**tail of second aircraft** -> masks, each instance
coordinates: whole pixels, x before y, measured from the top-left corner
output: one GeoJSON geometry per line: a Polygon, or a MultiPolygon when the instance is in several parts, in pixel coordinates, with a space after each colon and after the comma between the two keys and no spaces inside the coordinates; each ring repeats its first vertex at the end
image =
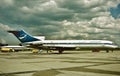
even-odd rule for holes
{"type": "Polygon", "coordinates": [[[14,30],[16,31],[7,31],[10,33],[14,34],[22,43],[35,41],[40,41],[40,40],[30,35],[23,30],[16,30],[18,31],[14,30]]]}

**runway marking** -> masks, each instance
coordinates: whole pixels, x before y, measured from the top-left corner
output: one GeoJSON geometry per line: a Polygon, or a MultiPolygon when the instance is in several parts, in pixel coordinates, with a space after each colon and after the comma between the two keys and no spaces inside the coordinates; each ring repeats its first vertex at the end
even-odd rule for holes
{"type": "Polygon", "coordinates": [[[16,72],[4,73],[0,73],[0,76],[14,76],[14,74],[23,74],[30,73],[37,72],[37,70],[32,70],[34,71],[26,71],[16,72]]]}
{"type": "MultiPolygon", "coordinates": [[[[120,72],[115,71],[111,71],[98,69],[93,69],[82,67],[71,67],[69,68],[63,68],[58,70],[62,70],[73,71],[82,72],[86,72],[95,73],[106,74],[119,75],[120,75],[120,72]]],[[[97,66],[96,64],[95,66],[97,66]]]]}

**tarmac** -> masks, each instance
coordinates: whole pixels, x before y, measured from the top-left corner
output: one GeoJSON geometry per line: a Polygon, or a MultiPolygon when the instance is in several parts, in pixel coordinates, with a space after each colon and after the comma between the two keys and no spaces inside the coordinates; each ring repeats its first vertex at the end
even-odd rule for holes
{"type": "Polygon", "coordinates": [[[115,51],[107,53],[104,51],[99,52],[83,51],[66,51],[62,54],[57,54],[56,52],[47,54],[46,52],[40,53],[42,54],[37,54],[33,53],[30,51],[24,51],[26,52],[20,51],[22,52],[9,52],[11,53],[6,52],[4,53],[0,52],[0,76],[120,76],[120,51],[115,51]]]}

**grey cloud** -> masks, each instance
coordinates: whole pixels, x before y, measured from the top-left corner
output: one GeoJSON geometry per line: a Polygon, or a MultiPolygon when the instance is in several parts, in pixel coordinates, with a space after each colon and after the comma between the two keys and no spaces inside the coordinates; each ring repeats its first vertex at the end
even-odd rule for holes
{"type": "Polygon", "coordinates": [[[19,43],[14,37],[12,38],[8,36],[10,36],[7,31],[10,30],[14,30],[14,29],[7,25],[0,23],[0,43],[7,43],[8,44],[19,43]],[[8,40],[8,38],[9,38],[9,39],[8,40]]]}
{"type": "MultiPolygon", "coordinates": [[[[3,18],[4,19],[8,22],[12,24],[25,25],[45,25],[50,24],[52,20],[57,21],[55,20],[60,21],[64,19],[70,19],[72,17],[73,13],[72,11],[66,9],[60,8],[56,8],[52,7],[50,8],[46,8],[48,7],[47,5],[45,9],[45,5],[43,8],[43,6],[39,6],[40,4],[37,3],[40,3],[39,0],[33,1],[29,0],[27,1],[23,0],[19,1],[17,0],[13,3],[15,3],[14,6],[10,7],[11,8],[5,7],[7,8],[1,8],[0,11],[1,9],[1,14],[0,14],[3,18]],[[24,8],[24,11],[22,10],[20,9],[24,8]],[[41,8],[42,10],[42,11],[40,10],[41,8]],[[29,12],[24,12],[27,11],[29,12]],[[36,6],[35,4],[36,2],[36,6]],[[34,6],[31,6],[32,5],[34,6]]],[[[5,22],[2,20],[0,20],[1,22],[5,22]]],[[[41,5],[43,4],[46,2],[42,3],[41,4],[41,5]]]]}
{"type": "MultiPolygon", "coordinates": [[[[119,19],[115,20],[111,17],[109,12],[108,10],[112,3],[114,5],[119,1],[117,0],[108,0],[110,1],[104,0],[9,0],[12,2],[5,2],[2,0],[0,0],[0,23],[5,27],[8,29],[7,27],[11,27],[15,29],[23,29],[33,35],[44,35],[48,38],[46,39],[109,39],[115,41],[119,39],[120,20],[119,19]]],[[[0,34],[2,38],[4,34],[7,34],[2,32],[0,34]]],[[[16,40],[16,42],[17,42],[19,43],[20,42],[16,40]]],[[[12,35],[7,35],[10,36],[12,35]]],[[[6,1],[8,0],[4,0],[6,1]]]]}
{"type": "Polygon", "coordinates": [[[0,29],[3,30],[7,30],[5,31],[9,30],[13,30],[14,29],[8,26],[9,25],[5,25],[1,23],[0,24],[0,29]]]}
{"type": "Polygon", "coordinates": [[[14,0],[0,0],[0,7],[5,8],[6,7],[13,6],[14,2],[14,0]]]}

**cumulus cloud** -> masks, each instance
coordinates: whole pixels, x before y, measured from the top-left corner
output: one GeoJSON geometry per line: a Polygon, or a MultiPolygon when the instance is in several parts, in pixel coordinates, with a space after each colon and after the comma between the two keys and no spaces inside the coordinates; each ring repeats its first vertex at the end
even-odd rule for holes
{"type": "Polygon", "coordinates": [[[120,28],[119,23],[120,25],[120,19],[115,20],[114,18],[109,15],[105,15],[107,16],[101,16],[90,19],[92,20],[86,21],[71,21],[65,20],[61,22],[62,27],[63,27],[62,31],[56,33],[60,35],[56,37],[57,36],[53,36],[53,37],[58,38],[64,38],[62,39],[67,38],[69,39],[71,37],[73,40],[74,38],[79,39],[105,39],[114,41],[117,40],[116,37],[119,37],[119,32],[118,32],[120,28]]]}
{"type": "Polygon", "coordinates": [[[1,23],[0,24],[0,29],[3,30],[14,30],[12,28],[7,25],[5,25],[1,23]]]}
{"type": "Polygon", "coordinates": [[[56,8],[57,8],[57,3],[53,0],[49,0],[51,1],[43,2],[42,3],[38,1],[38,5],[37,2],[35,6],[34,4],[34,6],[30,8],[26,6],[23,6],[21,9],[24,11],[33,12],[31,13],[43,12],[47,10],[52,10],[56,8]]]}
{"type": "Polygon", "coordinates": [[[0,43],[2,43],[7,44],[5,43],[10,44],[12,44],[17,42],[18,43],[17,41],[13,41],[17,39],[13,38],[9,37],[9,34],[6,32],[9,30],[15,30],[12,28],[8,25],[7,25],[0,23],[0,43]],[[8,40],[8,38],[9,38],[9,39],[8,40]]]}
{"type": "Polygon", "coordinates": [[[6,44],[6,40],[4,39],[0,39],[0,42],[4,44],[6,44]]]}
{"type": "Polygon", "coordinates": [[[57,3],[53,0],[49,0],[51,1],[46,2],[40,5],[43,7],[48,7],[46,8],[55,7],[53,8],[57,7],[57,3]]]}
{"type": "Polygon", "coordinates": [[[14,0],[0,0],[0,7],[8,7],[14,5],[14,0]]]}
{"type": "Polygon", "coordinates": [[[114,19],[113,16],[111,16],[109,9],[112,7],[117,7],[120,1],[118,0],[8,0],[10,1],[4,0],[0,0],[0,9],[1,13],[0,11],[0,28],[2,28],[6,30],[11,29],[10,27],[14,28],[14,29],[18,28],[21,24],[22,28],[21,26],[20,28],[24,29],[34,35],[38,35],[41,34],[46,36],[48,40],[49,39],[104,39],[120,42],[120,41],[118,41],[120,36],[119,33],[120,25],[119,27],[120,21],[120,19],[114,19]],[[7,3],[9,5],[9,9],[7,5],[7,3]]]}

